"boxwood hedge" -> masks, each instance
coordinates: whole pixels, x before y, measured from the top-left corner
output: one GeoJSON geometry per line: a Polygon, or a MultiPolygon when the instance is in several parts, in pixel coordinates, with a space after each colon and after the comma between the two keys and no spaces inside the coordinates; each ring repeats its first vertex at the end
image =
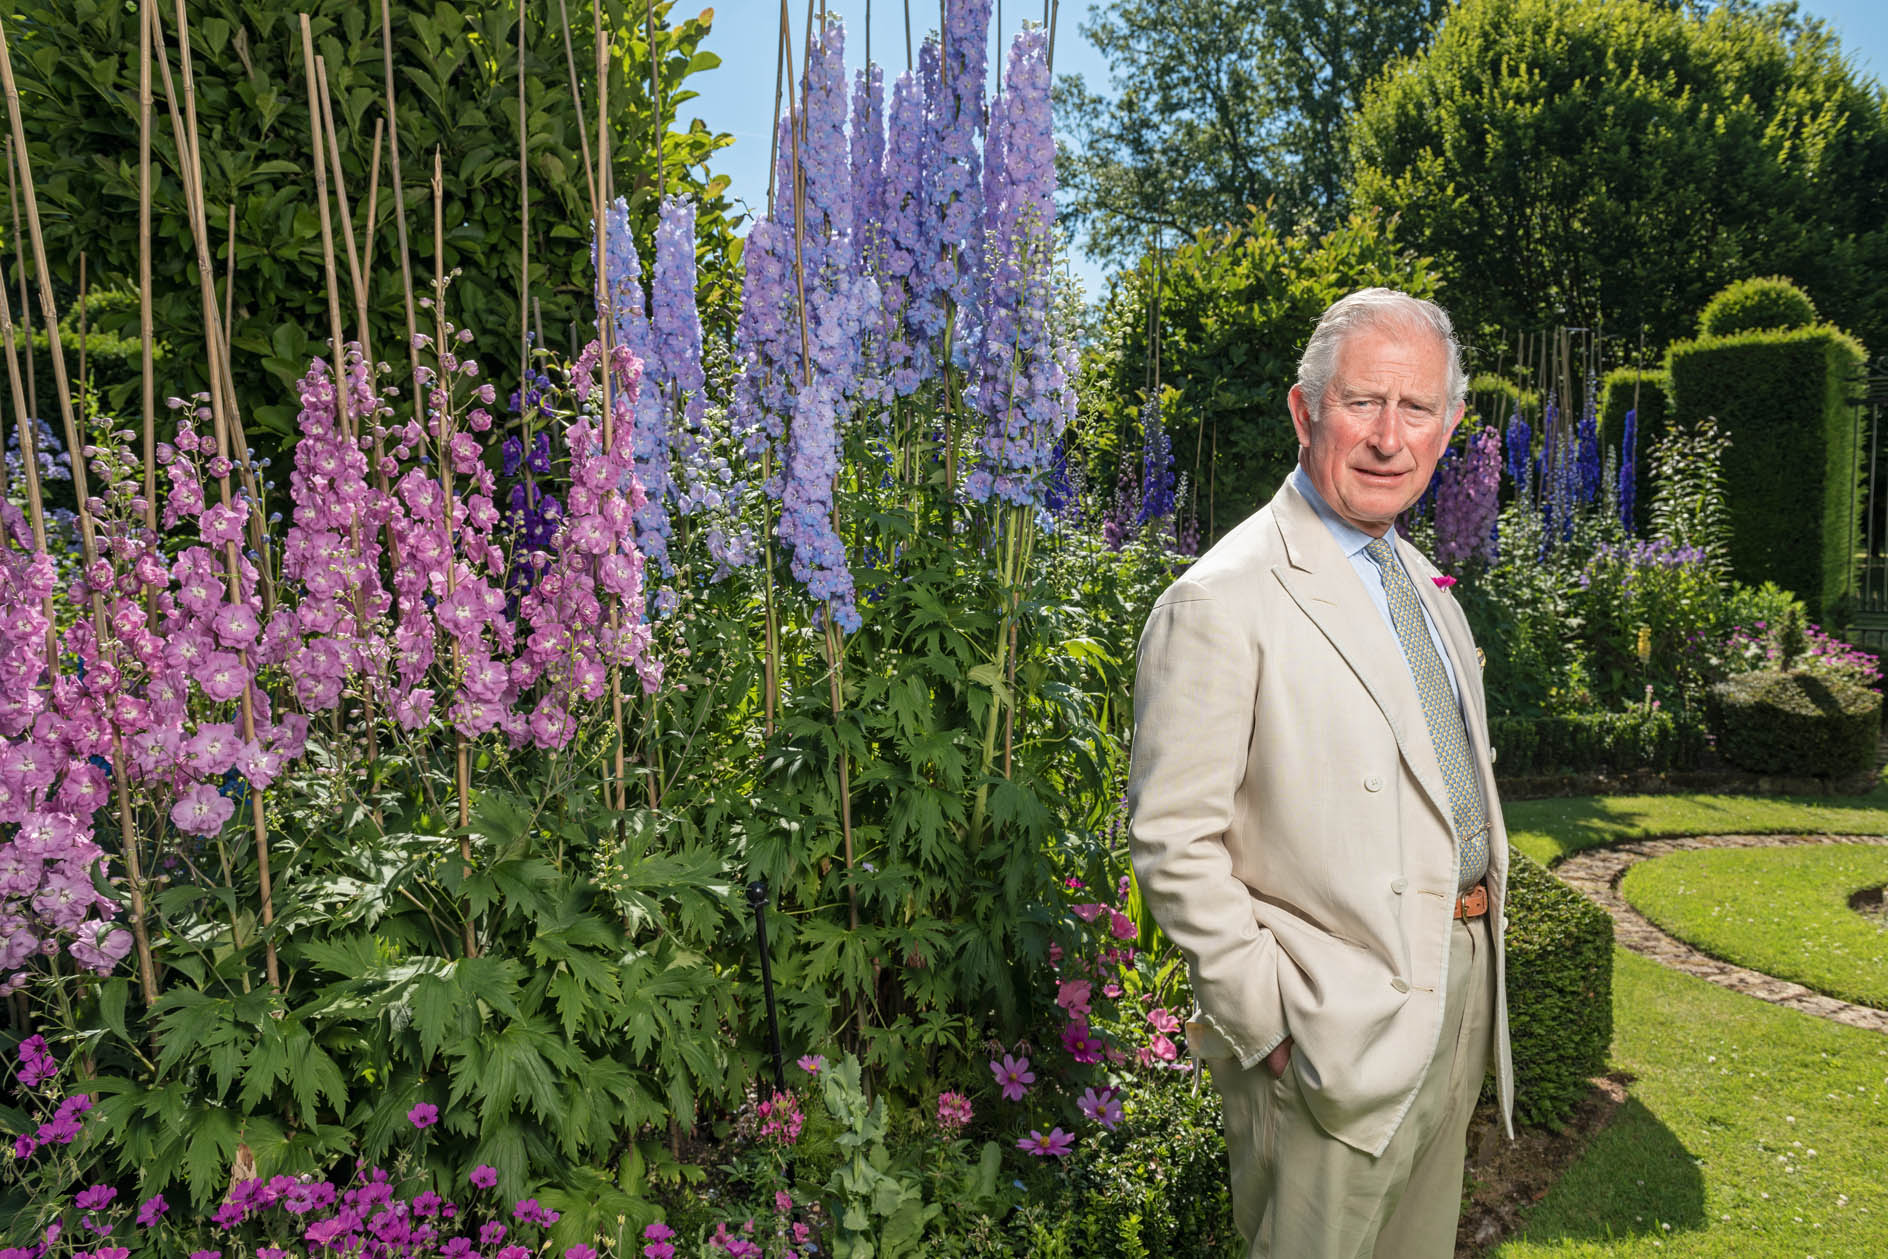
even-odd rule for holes
{"type": "Polygon", "coordinates": [[[1711,706],[1718,750],[1726,760],[1746,771],[1834,778],[1863,773],[1873,767],[1881,725],[1882,695],[1858,683],[1799,671],[1762,670],[1733,676],[1713,686],[1711,706]]]}
{"type": "Polygon", "coordinates": [[[1505,933],[1510,1037],[1516,1089],[1516,1120],[1523,1125],[1557,1127],[1564,1124],[1588,1089],[1588,1081],[1606,1070],[1613,1028],[1612,998],[1613,926],[1611,916],[1517,850],[1511,853],[1505,933]]]}

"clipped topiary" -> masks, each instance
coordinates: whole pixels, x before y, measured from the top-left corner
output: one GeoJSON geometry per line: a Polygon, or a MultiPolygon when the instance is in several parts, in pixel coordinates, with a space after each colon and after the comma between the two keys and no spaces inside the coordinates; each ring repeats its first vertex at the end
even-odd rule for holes
{"type": "Polygon", "coordinates": [[[1612,919],[1607,913],[1519,851],[1512,851],[1508,882],[1506,953],[1510,1039],[1515,1081],[1516,1119],[1526,1125],[1557,1127],[1564,1124],[1588,1089],[1588,1081],[1606,1070],[1613,1029],[1612,976],[1614,940],[1612,919]]]}
{"type": "Polygon", "coordinates": [[[1819,319],[1810,296],[1786,277],[1772,276],[1750,278],[1735,282],[1719,292],[1705,306],[1700,317],[1700,334],[1704,336],[1726,336],[1749,331],[1797,329],[1814,325],[1819,319]]]}
{"type": "Polygon", "coordinates": [[[1854,681],[1816,676],[1804,671],[1761,670],[1730,677],[1712,687],[1711,711],[1718,752],[1733,765],[1748,772],[1838,778],[1867,772],[1873,767],[1881,721],[1882,695],[1854,681]]]}

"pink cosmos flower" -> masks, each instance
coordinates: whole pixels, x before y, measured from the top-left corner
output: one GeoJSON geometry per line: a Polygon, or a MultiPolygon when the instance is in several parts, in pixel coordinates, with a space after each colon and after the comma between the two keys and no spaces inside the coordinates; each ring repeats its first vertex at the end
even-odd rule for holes
{"type": "Polygon", "coordinates": [[[1090,1012],[1090,1004],[1092,996],[1092,983],[1087,980],[1064,980],[1059,983],[1056,1004],[1066,1010],[1071,1020],[1085,1018],[1090,1012]]]}
{"type": "Polygon", "coordinates": [[[1099,1123],[1112,1132],[1123,1119],[1123,1108],[1114,1088],[1105,1088],[1098,1091],[1092,1087],[1085,1089],[1077,1104],[1084,1116],[1099,1123]]]}
{"type": "Polygon", "coordinates": [[[1019,1139],[1016,1144],[1018,1148],[1035,1157],[1063,1157],[1071,1152],[1074,1141],[1073,1135],[1065,1132],[1057,1126],[1047,1135],[1033,1129],[1028,1137],[1019,1139]]]}
{"type": "Polygon", "coordinates": [[[1035,1082],[1036,1077],[1029,1067],[1028,1057],[1016,1058],[1006,1053],[1000,1061],[992,1060],[989,1064],[1003,1095],[1007,1100],[1020,1101],[1027,1093],[1030,1085],[1035,1082]]]}
{"type": "Polygon", "coordinates": [[[1147,1019],[1153,1030],[1157,1033],[1171,1037],[1178,1034],[1180,1030],[1180,1021],[1164,1007],[1158,1007],[1149,1012],[1147,1019]]]}
{"type": "Polygon", "coordinates": [[[1065,1049],[1077,1064],[1090,1064],[1100,1061],[1104,1047],[1103,1042],[1092,1035],[1086,1020],[1078,1019],[1067,1025],[1062,1032],[1062,1042],[1065,1049]]]}
{"type": "Polygon", "coordinates": [[[805,1055],[796,1060],[796,1066],[810,1074],[817,1074],[826,1064],[825,1058],[821,1055],[805,1055]]]}

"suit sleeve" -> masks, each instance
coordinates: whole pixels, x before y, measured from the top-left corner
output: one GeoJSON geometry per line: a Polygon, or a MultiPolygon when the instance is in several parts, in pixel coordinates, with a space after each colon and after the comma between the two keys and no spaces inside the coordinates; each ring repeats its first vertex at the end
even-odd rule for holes
{"type": "Polygon", "coordinates": [[[1248,889],[1235,875],[1225,839],[1246,769],[1261,662],[1258,644],[1249,628],[1236,623],[1207,592],[1182,580],[1158,602],[1141,637],[1135,691],[1135,723],[1128,794],[1131,856],[1142,894],[1158,923],[1186,956],[1201,1017],[1247,1068],[1268,1054],[1289,1033],[1277,985],[1277,947],[1271,933],[1257,923],[1248,889]]]}

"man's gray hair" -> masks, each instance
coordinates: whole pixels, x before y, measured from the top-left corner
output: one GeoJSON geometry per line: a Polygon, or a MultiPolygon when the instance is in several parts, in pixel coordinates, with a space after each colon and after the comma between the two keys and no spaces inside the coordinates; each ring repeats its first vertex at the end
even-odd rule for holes
{"type": "Polygon", "coordinates": [[[1297,383],[1313,420],[1319,420],[1323,398],[1331,383],[1340,346],[1353,333],[1367,329],[1387,329],[1423,333],[1436,337],[1444,346],[1448,362],[1448,411],[1451,415],[1465,401],[1468,383],[1461,352],[1449,315],[1436,304],[1390,288],[1374,287],[1354,291],[1326,308],[1304,350],[1298,366],[1297,383]]]}

